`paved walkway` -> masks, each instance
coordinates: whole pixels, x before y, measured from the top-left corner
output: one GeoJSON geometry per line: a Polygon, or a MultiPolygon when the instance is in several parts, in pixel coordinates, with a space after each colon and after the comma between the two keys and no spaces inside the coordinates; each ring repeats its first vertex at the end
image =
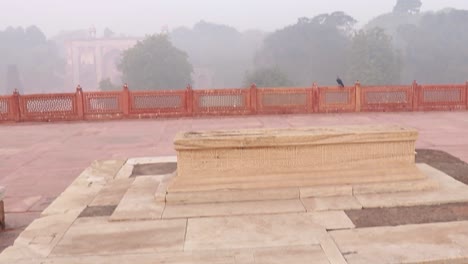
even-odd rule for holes
{"type": "Polygon", "coordinates": [[[104,122],[7,124],[0,125],[0,185],[7,187],[5,203],[7,216],[7,231],[0,234],[0,251],[12,242],[22,229],[38,216],[94,159],[125,159],[131,157],[170,155],[175,154],[171,142],[177,132],[187,130],[233,129],[244,128],[317,126],[362,124],[400,124],[417,128],[420,132],[420,138],[417,144],[417,148],[430,148],[443,150],[468,162],[468,112],[435,112],[431,113],[368,113],[265,116],[183,119],[159,120],[133,120],[104,122]]]}

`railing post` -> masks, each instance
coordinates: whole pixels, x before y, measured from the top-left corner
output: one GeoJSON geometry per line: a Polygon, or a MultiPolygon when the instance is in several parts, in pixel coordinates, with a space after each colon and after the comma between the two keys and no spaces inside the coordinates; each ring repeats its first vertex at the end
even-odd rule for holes
{"type": "Polygon", "coordinates": [[[317,113],[319,112],[319,108],[321,101],[320,103],[319,89],[318,85],[315,83],[313,83],[312,90],[312,108],[313,112],[317,113]]]}
{"type": "Polygon", "coordinates": [[[414,80],[412,84],[413,96],[413,111],[418,111],[419,109],[419,98],[420,92],[416,80],[414,80]]]}
{"type": "Polygon", "coordinates": [[[355,84],[355,112],[361,112],[361,93],[362,93],[361,89],[361,85],[358,79],[355,84]]]}
{"type": "Polygon", "coordinates": [[[130,94],[129,89],[127,84],[125,84],[123,85],[122,98],[122,108],[124,117],[126,117],[129,115],[130,111],[130,94]]]}
{"type": "Polygon", "coordinates": [[[465,100],[466,104],[466,108],[468,111],[468,81],[466,81],[465,86],[465,94],[466,100],[465,98],[466,102],[465,100]]]}
{"type": "Polygon", "coordinates": [[[16,88],[12,95],[13,101],[11,109],[12,109],[12,114],[15,122],[20,122],[21,120],[21,112],[20,99],[20,95],[16,88]]]}
{"type": "Polygon", "coordinates": [[[193,91],[192,87],[189,83],[186,88],[186,102],[187,112],[189,116],[193,115],[193,102],[194,104],[193,91]]]}
{"type": "Polygon", "coordinates": [[[256,114],[257,112],[257,88],[256,84],[251,84],[250,89],[250,109],[252,114],[256,114]]]}
{"type": "Polygon", "coordinates": [[[78,117],[82,120],[84,120],[84,98],[82,90],[82,88],[79,84],[76,88],[76,101],[77,111],[78,117]]]}

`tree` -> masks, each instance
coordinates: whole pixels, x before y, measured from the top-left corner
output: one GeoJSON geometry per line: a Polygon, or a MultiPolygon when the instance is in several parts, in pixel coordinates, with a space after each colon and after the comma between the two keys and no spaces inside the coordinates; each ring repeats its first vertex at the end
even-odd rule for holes
{"type": "MultiPolygon", "coordinates": [[[[49,41],[39,28],[35,26],[31,26],[25,29],[21,27],[15,28],[9,27],[0,32],[0,81],[5,80],[9,65],[15,65],[15,70],[11,69],[10,71],[16,71],[15,75],[21,76],[21,80],[24,93],[30,93],[47,92],[47,90],[52,89],[62,88],[64,83],[65,62],[60,56],[58,48],[53,41],[49,41]]],[[[0,90],[9,91],[18,87],[11,87],[4,81],[0,82],[0,90]]]]}
{"type": "Polygon", "coordinates": [[[108,77],[107,79],[101,80],[99,83],[99,89],[102,91],[113,91],[121,89],[122,88],[117,85],[113,84],[111,80],[108,77]]]}
{"type": "Polygon", "coordinates": [[[421,0],[397,0],[397,2],[393,10],[393,13],[406,13],[415,14],[420,12],[420,7],[421,9],[422,4],[421,0]]]}
{"type": "Polygon", "coordinates": [[[166,36],[160,35],[154,35],[146,37],[146,39],[137,43],[134,47],[124,51],[121,63],[117,67],[122,73],[122,78],[124,82],[128,83],[130,87],[137,89],[159,90],[164,89],[184,89],[191,81],[192,65],[188,62],[188,58],[187,54],[173,46],[166,36]]]}
{"type": "Polygon", "coordinates": [[[435,13],[428,13],[423,16],[419,25],[413,26],[408,26],[400,29],[399,33],[407,44],[404,51],[404,81],[409,82],[413,80],[417,80],[428,83],[456,83],[465,82],[468,75],[468,38],[468,32],[463,25],[468,24],[468,11],[464,10],[452,10],[448,9],[435,13]]]}
{"type": "Polygon", "coordinates": [[[174,29],[170,34],[170,39],[176,47],[188,53],[190,62],[197,68],[208,69],[213,72],[213,85],[217,87],[238,87],[242,85],[243,80],[246,69],[252,68],[253,63],[252,59],[257,49],[261,44],[264,37],[264,33],[260,31],[252,31],[240,32],[234,28],[224,25],[201,21],[197,23],[191,28],[182,27],[174,29]]]}
{"type": "Polygon", "coordinates": [[[296,24],[284,28],[273,33],[266,37],[263,47],[257,54],[255,59],[257,68],[264,68],[270,65],[275,65],[291,79],[296,85],[311,85],[314,81],[325,85],[334,83],[337,75],[344,73],[345,69],[346,51],[350,42],[348,29],[355,20],[341,12],[337,12],[330,15],[325,14],[317,16],[313,18],[300,18],[296,24]]]}
{"type": "Polygon", "coordinates": [[[110,29],[106,27],[103,32],[103,37],[106,38],[111,38],[115,36],[115,33],[110,29]]]}
{"type": "Polygon", "coordinates": [[[6,92],[10,93],[14,90],[16,90],[21,93],[23,93],[23,87],[19,74],[18,70],[16,65],[8,65],[7,67],[6,80],[6,87],[12,91],[8,91],[6,92]]]}
{"type": "Polygon", "coordinates": [[[351,47],[348,54],[347,78],[350,80],[357,80],[366,85],[379,85],[396,84],[400,83],[400,62],[399,55],[393,48],[391,38],[381,29],[375,28],[368,31],[361,30],[354,36],[351,47]]]}
{"type": "Polygon", "coordinates": [[[258,69],[252,72],[247,72],[244,83],[245,86],[248,86],[252,84],[256,84],[258,88],[259,87],[280,87],[291,86],[292,83],[282,71],[276,67],[271,68],[264,68],[258,69]]]}

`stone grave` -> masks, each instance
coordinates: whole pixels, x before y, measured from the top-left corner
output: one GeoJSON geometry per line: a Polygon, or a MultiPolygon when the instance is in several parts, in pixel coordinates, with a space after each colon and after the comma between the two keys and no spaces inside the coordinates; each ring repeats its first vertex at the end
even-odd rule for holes
{"type": "Polygon", "coordinates": [[[188,132],[177,134],[174,143],[177,154],[177,173],[169,185],[166,199],[169,203],[212,202],[256,200],[270,200],[277,196],[282,199],[287,198],[281,195],[326,196],[338,192],[349,191],[350,195],[358,193],[411,190],[412,186],[422,186],[427,189],[436,188],[436,183],[426,178],[417,167],[415,163],[415,144],[419,133],[414,129],[398,126],[342,126],[338,127],[321,127],[294,129],[270,129],[227,131],[188,132]]]}

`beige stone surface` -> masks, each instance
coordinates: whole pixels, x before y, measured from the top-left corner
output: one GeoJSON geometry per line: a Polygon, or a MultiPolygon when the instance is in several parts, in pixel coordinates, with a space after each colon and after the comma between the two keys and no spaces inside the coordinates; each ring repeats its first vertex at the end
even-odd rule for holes
{"type": "Polygon", "coordinates": [[[73,182],[51,205],[42,212],[42,215],[49,215],[66,213],[72,211],[81,211],[92,201],[99,192],[108,182],[113,180],[125,161],[120,160],[106,160],[104,161],[95,161],[76,178],[73,182]]]}
{"type": "Polygon", "coordinates": [[[346,229],[350,229],[355,227],[354,225],[347,215],[342,211],[325,211],[321,212],[316,212],[306,213],[311,218],[313,222],[323,227],[328,230],[346,229]]]}
{"type": "Polygon", "coordinates": [[[218,203],[200,204],[184,204],[180,205],[170,204],[167,203],[163,214],[163,218],[192,218],[196,217],[219,216],[242,215],[268,214],[279,213],[305,212],[305,208],[299,199],[293,200],[279,200],[267,201],[245,202],[218,203]]]}
{"type": "Polygon", "coordinates": [[[341,252],[346,253],[345,256],[349,264],[362,263],[438,263],[449,263],[448,260],[453,259],[464,259],[468,263],[468,222],[464,221],[462,222],[438,223],[389,227],[384,227],[368,228],[348,230],[332,231],[331,235],[338,246],[341,252]]]}
{"type": "MultiPolygon", "coordinates": [[[[342,169],[319,171],[315,171],[296,173],[292,171],[273,174],[267,174],[263,175],[257,172],[252,171],[250,175],[240,171],[236,176],[231,175],[227,175],[227,171],[223,171],[208,177],[189,177],[183,180],[177,175],[168,189],[169,193],[176,192],[197,192],[223,190],[271,189],[288,188],[307,187],[321,185],[339,185],[381,182],[392,182],[402,180],[410,180],[423,179],[424,175],[413,166],[407,166],[398,161],[389,165],[392,168],[386,168],[375,163],[371,165],[363,165],[355,169],[340,168],[342,169]],[[255,176],[251,175],[258,174],[255,176]]],[[[229,169],[231,174],[234,169],[229,169]]],[[[241,167],[242,163],[237,166],[241,167]]]]}
{"type": "Polygon", "coordinates": [[[116,222],[109,222],[106,217],[95,217],[93,218],[79,218],[70,228],[59,243],[52,252],[53,256],[91,255],[116,254],[122,254],[151,253],[165,251],[181,251],[183,246],[187,220],[168,220],[146,221],[116,222]]]}
{"type": "Polygon", "coordinates": [[[217,202],[231,202],[254,201],[263,201],[280,200],[299,199],[299,188],[281,188],[279,189],[270,189],[248,190],[226,190],[216,191],[194,192],[169,192],[166,196],[166,200],[168,204],[182,204],[205,203],[216,201],[217,202]]]}
{"type": "Polygon", "coordinates": [[[165,203],[167,202],[166,198],[167,194],[167,190],[169,185],[172,181],[175,175],[175,173],[172,174],[164,175],[161,180],[154,195],[154,197],[155,201],[161,203],[165,203]]]}
{"type": "Polygon", "coordinates": [[[455,189],[459,187],[464,187],[467,186],[463,183],[456,180],[452,177],[449,176],[445,173],[439,170],[434,168],[428,164],[420,163],[421,164],[417,164],[417,166],[428,178],[436,181],[439,183],[440,189],[455,189]]]}
{"type": "Polygon", "coordinates": [[[162,215],[165,205],[164,203],[155,201],[154,195],[162,178],[155,176],[145,176],[143,177],[137,177],[128,189],[110,218],[112,221],[135,220],[143,220],[160,219],[162,215]]]}
{"type": "Polygon", "coordinates": [[[321,246],[330,263],[333,264],[347,264],[347,263],[344,257],[340,251],[334,240],[328,235],[324,237],[323,237],[320,243],[321,246]]]}
{"type": "Polygon", "coordinates": [[[109,180],[113,180],[120,169],[121,169],[125,162],[124,160],[97,160],[92,162],[91,166],[81,173],[75,181],[70,185],[87,185],[91,183],[96,184],[105,184],[109,180]]]}
{"type": "Polygon", "coordinates": [[[362,206],[357,199],[353,196],[335,196],[333,197],[325,197],[309,198],[301,199],[304,205],[308,212],[311,211],[321,211],[340,210],[361,209],[362,206]]]}
{"type": "Polygon", "coordinates": [[[27,247],[32,252],[43,257],[48,256],[52,250],[62,238],[63,236],[81,212],[77,211],[75,212],[71,212],[55,215],[44,216],[35,220],[18,236],[14,243],[14,246],[21,247],[27,247]]]}
{"type": "Polygon", "coordinates": [[[116,179],[107,185],[102,188],[93,200],[89,206],[107,206],[118,205],[127,190],[131,185],[135,179],[116,179]]]}
{"type": "Polygon", "coordinates": [[[308,246],[301,246],[281,248],[271,248],[261,249],[257,250],[254,254],[255,264],[305,264],[303,263],[329,264],[328,258],[323,252],[321,247],[316,245],[310,245],[308,246]]]}
{"type": "Polygon", "coordinates": [[[267,129],[222,130],[214,131],[186,132],[178,133],[174,140],[176,150],[191,150],[211,148],[249,147],[289,146],[293,143],[300,145],[316,145],[346,143],[350,142],[357,143],[377,142],[382,140],[398,142],[402,140],[412,141],[416,139],[418,134],[417,130],[394,125],[363,125],[359,126],[341,126],[319,127],[297,128],[267,129]]]}
{"type": "Polygon", "coordinates": [[[420,192],[388,193],[379,194],[357,195],[355,197],[365,208],[388,207],[404,206],[427,205],[460,202],[468,202],[468,186],[467,186],[442,172],[426,164],[418,164],[418,168],[431,180],[438,182],[439,188],[431,191],[420,192]]]}
{"type": "Polygon", "coordinates": [[[177,175],[169,188],[169,192],[182,192],[233,189],[250,189],[316,186],[336,184],[341,185],[359,183],[422,179],[422,175],[415,167],[414,161],[417,130],[393,126],[357,126],[355,127],[337,127],[290,129],[274,129],[231,131],[191,132],[177,134],[174,142],[177,153],[177,175]]]}
{"type": "Polygon", "coordinates": [[[233,256],[218,256],[215,254],[208,256],[193,256],[189,255],[185,256],[180,252],[178,255],[166,256],[159,254],[122,255],[114,256],[93,256],[71,257],[57,257],[51,258],[40,264],[79,264],[88,263],[111,264],[154,264],[158,263],[171,264],[238,264],[233,256]]]}
{"type": "Polygon", "coordinates": [[[38,253],[33,251],[30,247],[26,246],[10,246],[2,251],[0,255],[0,263],[6,263],[4,264],[11,263],[32,263],[30,264],[41,263],[42,260],[43,261],[44,256],[38,253]]]}
{"type": "Polygon", "coordinates": [[[134,165],[127,162],[128,163],[125,163],[117,173],[115,177],[117,179],[123,179],[130,178],[131,175],[133,171],[134,165]]]}
{"type": "Polygon", "coordinates": [[[274,247],[289,246],[317,245],[326,232],[324,228],[314,223],[312,218],[302,214],[281,214],[279,215],[241,216],[227,217],[203,218],[194,218],[188,220],[186,239],[184,250],[193,250],[226,249],[245,248],[274,247]]]}
{"type": "Polygon", "coordinates": [[[127,160],[127,164],[133,165],[140,164],[145,164],[162,163],[173,162],[177,162],[177,156],[160,156],[158,157],[145,157],[135,158],[131,158],[127,160]]]}
{"type": "Polygon", "coordinates": [[[380,183],[358,184],[353,186],[352,191],[354,195],[366,194],[389,193],[403,192],[426,191],[437,190],[439,187],[439,182],[433,179],[426,178],[426,179],[407,181],[392,182],[380,183]]]}
{"type": "Polygon", "coordinates": [[[338,196],[351,196],[353,193],[353,187],[350,185],[334,185],[330,186],[326,186],[308,187],[300,188],[300,197],[303,198],[321,197],[338,196]]]}
{"type": "Polygon", "coordinates": [[[311,245],[307,246],[298,246],[249,249],[218,250],[198,251],[165,252],[138,254],[129,254],[114,256],[110,255],[98,256],[52,257],[44,261],[44,264],[76,264],[89,263],[112,264],[116,263],[127,264],[134,264],[132,263],[145,264],[163,263],[170,264],[263,264],[288,263],[292,264],[315,263],[329,263],[320,245],[311,245]]]}
{"type": "Polygon", "coordinates": [[[57,214],[57,215],[75,211],[82,211],[95,197],[99,192],[104,185],[98,184],[94,184],[90,183],[90,185],[79,185],[71,186],[61,194],[52,202],[50,206],[45,209],[41,214],[44,216],[57,214]]]}

